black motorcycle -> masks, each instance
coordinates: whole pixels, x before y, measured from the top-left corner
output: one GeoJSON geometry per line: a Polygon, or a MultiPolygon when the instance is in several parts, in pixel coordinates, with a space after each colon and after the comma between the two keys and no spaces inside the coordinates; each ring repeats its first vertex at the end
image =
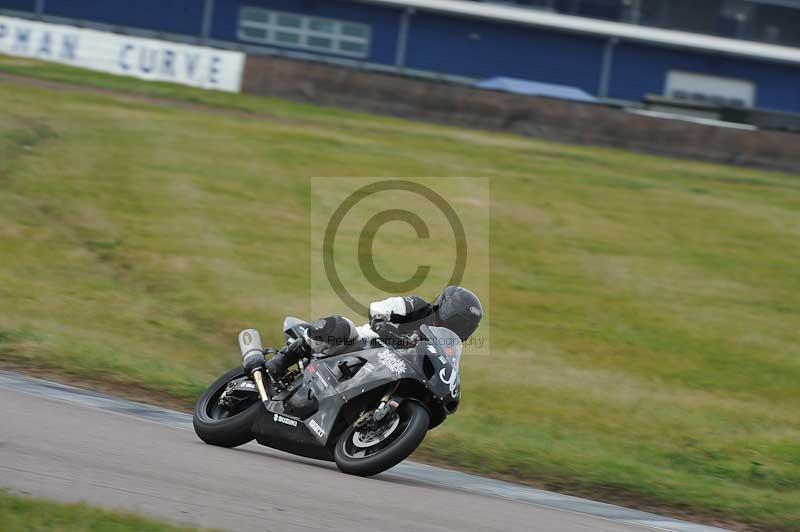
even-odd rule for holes
{"type": "MultiPolygon", "coordinates": [[[[457,409],[460,397],[459,366],[463,344],[456,334],[446,328],[422,326],[417,337],[375,341],[379,345],[334,356],[315,355],[299,361],[297,370],[291,371],[275,383],[261,369],[248,376],[241,367],[228,371],[210,386],[197,403],[193,418],[195,432],[205,443],[226,447],[235,447],[256,439],[260,444],[301,456],[335,462],[342,472],[362,476],[371,476],[391,468],[409,456],[420,444],[428,431],[440,424],[457,409]]],[[[287,344],[301,337],[310,324],[290,316],[283,322],[287,344]]],[[[262,348],[257,331],[251,329],[240,333],[240,347],[243,353],[262,348]]]]}

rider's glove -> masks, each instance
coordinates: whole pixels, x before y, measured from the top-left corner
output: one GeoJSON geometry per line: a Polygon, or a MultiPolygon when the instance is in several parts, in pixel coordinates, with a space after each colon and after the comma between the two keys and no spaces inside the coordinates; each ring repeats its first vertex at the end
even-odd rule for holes
{"type": "Polygon", "coordinates": [[[370,316],[370,327],[372,330],[380,335],[380,330],[385,328],[388,325],[395,325],[391,323],[392,319],[392,313],[390,310],[389,312],[372,314],[372,312],[370,316]]]}
{"type": "Polygon", "coordinates": [[[381,321],[386,322],[390,322],[394,321],[395,317],[404,315],[406,311],[406,303],[404,298],[395,296],[380,301],[372,302],[369,308],[370,325],[376,324],[381,321]]]}
{"type": "Polygon", "coordinates": [[[399,332],[399,325],[388,321],[376,321],[371,327],[374,332],[383,340],[391,343],[396,347],[401,347],[406,341],[405,337],[399,332]]]}

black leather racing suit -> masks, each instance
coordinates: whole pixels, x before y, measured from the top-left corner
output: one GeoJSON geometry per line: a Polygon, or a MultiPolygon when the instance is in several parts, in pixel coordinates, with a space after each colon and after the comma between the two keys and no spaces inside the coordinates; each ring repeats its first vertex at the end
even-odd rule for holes
{"type": "Polygon", "coordinates": [[[348,318],[338,315],[329,316],[315,321],[306,331],[304,338],[296,341],[280,351],[266,363],[266,368],[275,379],[281,377],[289,366],[295,363],[303,356],[322,353],[332,355],[369,348],[377,338],[401,348],[398,338],[412,337],[422,325],[433,325],[435,318],[434,307],[419,296],[408,296],[404,297],[391,297],[381,301],[370,303],[370,322],[358,327],[348,318]]]}

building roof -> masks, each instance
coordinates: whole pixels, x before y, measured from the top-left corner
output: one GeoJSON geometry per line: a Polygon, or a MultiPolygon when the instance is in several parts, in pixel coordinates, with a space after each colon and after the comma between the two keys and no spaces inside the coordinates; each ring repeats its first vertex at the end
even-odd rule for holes
{"type": "Polygon", "coordinates": [[[800,48],[796,48],[680,31],[663,29],[554,13],[531,8],[460,0],[358,0],[367,3],[397,7],[402,7],[463,17],[571,32],[646,43],[663,46],[694,49],[751,58],[800,64],[800,48]]]}

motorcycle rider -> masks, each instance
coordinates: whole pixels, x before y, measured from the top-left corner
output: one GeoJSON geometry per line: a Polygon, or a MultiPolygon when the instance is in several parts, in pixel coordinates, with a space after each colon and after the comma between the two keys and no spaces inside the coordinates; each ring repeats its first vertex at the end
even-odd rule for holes
{"type": "Polygon", "coordinates": [[[419,296],[393,297],[371,303],[369,309],[369,323],[357,327],[349,318],[337,315],[322,318],[314,322],[305,332],[303,336],[281,350],[264,364],[263,357],[246,357],[243,365],[248,374],[263,366],[274,380],[279,380],[289,367],[305,356],[322,353],[332,355],[368,348],[373,340],[380,339],[401,348],[411,346],[422,325],[445,327],[457,334],[462,341],[466,341],[478,326],[483,314],[481,303],[474,293],[460,286],[449,286],[430,304],[419,296]]]}

